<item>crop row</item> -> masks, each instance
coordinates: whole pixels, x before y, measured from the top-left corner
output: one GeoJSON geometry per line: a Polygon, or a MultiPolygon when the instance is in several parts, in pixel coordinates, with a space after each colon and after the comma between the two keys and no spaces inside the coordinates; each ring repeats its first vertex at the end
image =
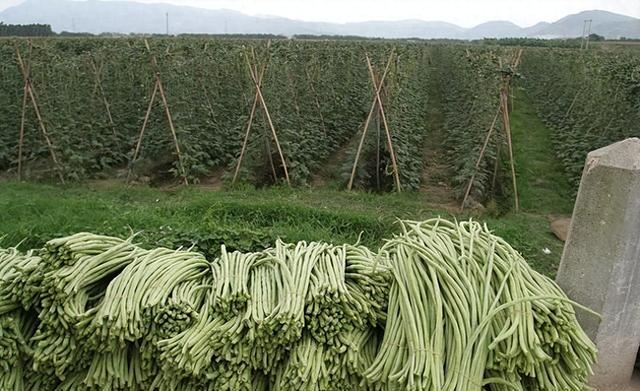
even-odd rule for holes
{"type": "MultiPolygon", "coordinates": [[[[191,179],[205,176],[214,168],[234,169],[242,144],[256,89],[249,72],[249,63],[256,65],[259,72],[266,64],[262,91],[293,181],[302,184],[342,145],[353,138],[362,126],[374,95],[365,59],[365,52],[379,68],[392,50],[397,54],[384,88],[389,92],[387,113],[399,147],[398,158],[405,185],[414,188],[419,176],[414,172],[421,156],[405,145],[418,145],[410,138],[421,137],[420,110],[422,104],[419,77],[424,74],[419,67],[425,51],[412,44],[316,42],[277,40],[268,46],[264,40],[150,39],[151,52],[147,51],[143,40],[85,39],[36,39],[31,50],[25,40],[8,40],[0,42],[0,117],[0,169],[15,170],[23,93],[23,80],[16,61],[16,47],[26,62],[45,124],[60,160],[66,178],[77,179],[113,174],[127,166],[140,131],[154,86],[154,72],[150,63],[151,53],[157,58],[161,78],[175,125],[186,173],[191,179]]],[[[180,168],[159,96],[151,113],[136,170],[139,174],[150,172],[178,175],[180,168]]],[[[282,168],[264,111],[258,104],[241,177],[254,182],[281,180],[282,168]],[[268,163],[269,159],[275,163],[273,170],[268,163]]],[[[49,152],[44,142],[32,106],[27,101],[24,154],[30,177],[52,176],[49,152]]]]}
{"type": "Polygon", "coordinates": [[[484,202],[496,189],[500,182],[504,165],[498,166],[504,158],[506,148],[500,148],[505,139],[501,120],[497,120],[483,158],[476,171],[476,163],[480,155],[485,139],[498,110],[500,99],[499,95],[501,86],[501,64],[506,67],[510,58],[514,58],[514,50],[501,48],[480,48],[471,50],[461,46],[443,46],[434,51],[434,60],[439,71],[438,79],[440,84],[444,122],[444,147],[447,153],[447,161],[452,174],[450,181],[458,198],[462,198],[470,181],[473,180],[470,197],[479,202],[484,202]]]}
{"type": "Polygon", "coordinates": [[[554,130],[553,139],[555,152],[562,163],[575,189],[577,190],[586,154],[590,151],[629,137],[640,137],[640,56],[630,51],[584,51],[553,49],[532,49],[525,52],[522,68],[525,85],[529,94],[546,124],[554,130]]]}

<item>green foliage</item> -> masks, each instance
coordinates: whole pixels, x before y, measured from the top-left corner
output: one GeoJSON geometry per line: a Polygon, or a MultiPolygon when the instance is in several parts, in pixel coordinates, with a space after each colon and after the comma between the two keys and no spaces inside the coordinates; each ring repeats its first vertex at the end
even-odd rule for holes
{"type": "MultiPolygon", "coordinates": [[[[188,176],[197,179],[217,167],[234,168],[240,150],[255,91],[249,75],[246,57],[255,48],[259,65],[268,64],[263,83],[263,93],[294,182],[305,183],[311,175],[337,147],[349,139],[366,114],[367,86],[368,75],[360,46],[348,43],[275,40],[268,51],[263,40],[213,40],[201,38],[153,38],[150,42],[152,52],[157,58],[188,176]]],[[[100,176],[109,170],[124,168],[131,157],[151,95],[154,81],[149,56],[141,39],[69,39],[36,40],[30,55],[26,42],[18,40],[0,41],[1,114],[4,120],[0,125],[0,169],[15,169],[17,144],[22,98],[22,80],[16,64],[14,44],[20,48],[24,57],[31,60],[31,74],[45,122],[68,179],[80,179],[100,176]],[[90,65],[90,58],[95,61],[115,125],[109,123],[103,96],[96,86],[96,77],[90,65]]],[[[141,152],[141,161],[152,161],[151,168],[178,174],[177,154],[158,95],[150,117],[141,152]]],[[[275,181],[268,164],[270,153],[279,175],[282,169],[264,112],[259,108],[256,114],[243,174],[246,179],[256,183],[275,181]]],[[[49,154],[36,123],[33,111],[29,104],[26,117],[25,156],[30,177],[52,177],[49,154]]]]}
{"type": "MultiPolygon", "coordinates": [[[[399,55],[390,68],[382,96],[404,190],[420,188],[424,146],[430,137],[428,105],[443,106],[445,151],[456,196],[462,198],[486,134],[498,107],[501,65],[513,57],[514,49],[500,46],[437,44],[410,41],[274,39],[269,47],[264,39],[210,39],[202,37],[154,37],[149,39],[152,53],[157,57],[187,176],[194,182],[223,170],[229,178],[237,163],[255,93],[246,62],[255,49],[257,66],[268,65],[261,87],[293,184],[304,185],[327,164],[338,168],[343,183],[349,178],[363,124],[374,96],[364,54],[368,53],[379,72],[392,49],[399,55]]],[[[34,40],[32,50],[23,39],[0,40],[0,171],[16,172],[23,82],[17,66],[15,46],[30,64],[30,72],[41,112],[66,178],[73,180],[122,176],[128,167],[153,90],[154,78],[149,55],[141,37],[120,38],[46,38],[34,40]],[[114,121],[110,124],[105,99],[114,121]],[[92,60],[99,70],[97,76],[91,65],[92,60]]],[[[584,51],[526,48],[522,64],[528,94],[553,132],[554,148],[576,187],[586,152],[623,138],[640,134],[640,67],[638,57],[630,50],[584,51]]],[[[165,181],[180,175],[176,150],[159,97],[152,109],[139,158],[133,172],[142,179],[165,181]]],[[[256,186],[282,182],[285,173],[264,110],[258,106],[239,178],[256,186]]],[[[384,129],[375,117],[368,130],[356,175],[355,187],[391,191],[395,185],[384,129]]],[[[504,135],[500,119],[473,185],[472,199],[483,202],[497,195],[509,197],[510,186],[501,186],[504,175],[504,135]]],[[[26,110],[24,157],[25,179],[55,178],[55,169],[29,101],[26,110]]]]}
{"type": "Polygon", "coordinates": [[[581,51],[554,49],[530,49],[525,52],[521,69],[523,74],[526,88],[544,122],[552,129],[553,146],[569,177],[575,191],[577,191],[586,154],[590,151],[627,138],[640,136],[640,57],[630,51],[601,51],[597,50],[581,51]]]}
{"type": "MultiPolygon", "coordinates": [[[[421,44],[407,44],[399,47],[391,46],[372,45],[366,48],[370,55],[378,77],[382,77],[392,47],[395,53],[381,93],[385,114],[391,134],[392,145],[396,156],[402,189],[414,190],[419,188],[423,164],[422,157],[422,147],[428,135],[426,127],[426,109],[429,97],[427,84],[431,75],[428,69],[428,58],[431,48],[421,44]]],[[[376,107],[364,141],[354,182],[355,187],[383,190],[395,189],[391,156],[381,114],[376,107]]],[[[342,178],[345,183],[349,180],[359,141],[362,135],[363,125],[359,123],[360,131],[355,137],[358,142],[352,143],[347,159],[343,163],[341,169],[342,178]]],[[[369,84],[366,88],[370,95],[367,101],[369,109],[375,96],[373,85],[369,77],[369,84]]]]}
{"type": "MultiPolygon", "coordinates": [[[[434,51],[434,60],[441,73],[439,78],[444,99],[444,125],[445,135],[444,146],[447,152],[447,159],[454,175],[450,181],[458,198],[462,198],[469,182],[475,170],[475,166],[487,133],[495,116],[499,104],[500,80],[499,64],[508,56],[513,57],[513,50],[498,48],[473,48],[458,46],[443,46],[434,51]]],[[[485,201],[495,189],[492,188],[493,176],[496,160],[500,160],[499,146],[505,141],[500,119],[498,120],[483,159],[474,180],[471,195],[476,201],[485,201]]]]}
{"type": "MultiPolygon", "coordinates": [[[[392,48],[398,53],[385,87],[387,113],[404,188],[418,188],[422,164],[420,151],[425,135],[424,108],[428,99],[426,61],[428,45],[406,42],[273,40],[268,48],[265,40],[154,37],[150,40],[151,52],[157,57],[161,77],[175,125],[187,175],[195,182],[219,166],[231,172],[237,163],[255,93],[248,69],[247,57],[259,67],[267,66],[262,86],[262,91],[281,146],[290,176],[295,184],[306,184],[313,173],[322,167],[335,151],[352,139],[365,120],[373,95],[364,53],[370,53],[375,62],[384,61],[392,48]]],[[[30,53],[26,42],[21,40],[0,41],[0,80],[5,87],[0,91],[1,115],[8,120],[0,124],[0,169],[15,170],[22,98],[22,81],[16,63],[15,44],[32,65],[30,71],[46,125],[67,179],[81,179],[108,176],[127,167],[137,140],[154,85],[150,56],[141,38],[105,39],[66,38],[36,40],[30,53]],[[105,99],[114,122],[112,127],[105,105],[105,99]],[[92,69],[91,60],[97,65],[98,75],[92,69]]],[[[135,173],[140,176],[170,177],[180,175],[176,151],[159,95],[152,109],[135,173]]],[[[241,173],[241,179],[257,184],[272,184],[284,179],[283,168],[264,109],[258,104],[241,173]]],[[[53,177],[49,152],[43,140],[30,103],[26,115],[25,156],[28,179],[53,177]]],[[[381,172],[388,180],[391,173],[385,139],[381,136],[381,172]]],[[[363,163],[366,174],[361,180],[366,183],[371,158],[363,163]]],[[[366,154],[370,156],[373,137],[368,137],[366,154]]]]}

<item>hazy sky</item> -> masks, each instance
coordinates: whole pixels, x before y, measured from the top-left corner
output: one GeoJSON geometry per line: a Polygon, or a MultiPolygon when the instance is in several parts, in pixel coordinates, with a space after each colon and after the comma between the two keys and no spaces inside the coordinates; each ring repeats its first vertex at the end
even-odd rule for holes
{"type": "MultiPolygon", "coordinates": [[[[394,20],[407,19],[440,20],[468,27],[490,20],[509,20],[521,26],[528,26],[541,21],[554,21],[566,15],[586,10],[599,9],[640,17],[640,0],[135,0],[139,2],[154,3],[168,3],[217,9],[222,8],[234,9],[251,15],[273,15],[311,21],[347,22],[371,20],[394,20]]],[[[25,0],[0,0],[0,10],[19,3],[25,0]]]]}

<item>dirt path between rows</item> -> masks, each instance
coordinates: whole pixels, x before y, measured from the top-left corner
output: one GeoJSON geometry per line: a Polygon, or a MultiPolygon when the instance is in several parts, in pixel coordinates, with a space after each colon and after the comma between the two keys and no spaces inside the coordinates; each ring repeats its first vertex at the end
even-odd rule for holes
{"type": "Polygon", "coordinates": [[[457,202],[454,196],[454,191],[449,184],[449,179],[451,174],[446,162],[445,152],[443,148],[444,134],[444,117],[442,95],[442,90],[438,83],[437,78],[433,77],[430,82],[429,91],[431,91],[427,104],[425,116],[427,134],[423,151],[423,167],[420,190],[424,195],[430,204],[441,205],[447,209],[453,208],[457,208],[457,202]]]}

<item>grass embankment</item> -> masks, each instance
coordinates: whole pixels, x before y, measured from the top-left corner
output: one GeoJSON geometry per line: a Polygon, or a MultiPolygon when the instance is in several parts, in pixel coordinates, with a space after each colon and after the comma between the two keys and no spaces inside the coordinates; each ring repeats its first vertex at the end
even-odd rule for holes
{"type": "MultiPolygon", "coordinates": [[[[362,231],[362,242],[375,249],[398,228],[395,222],[397,218],[424,219],[440,215],[449,218],[467,218],[468,216],[453,216],[446,212],[424,208],[425,200],[419,193],[377,195],[329,190],[312,190],[279,188],[209,191],[196,188],[186,188],[170,191],[139,187],[112,186],[107,188],[84,185],[61,186],[4,182],[0,191],[0,237],[6,235],[1,245],[14,245],[24,239],[23,247],[38,247],[50,238],[83,231],[121,236],[140,231],[139,242],[148,245],[161,245],[173,247],[194,245],[209,256],[216,255],[222,242],[229,248],[247,251],[267,246],[279,237],[287,241],[310,240],[323,240],[338,243],[356,241],[362,231]]],[[[487,224],[522,253],[536,269],[549,275],[554,275],[563,245],[548,232],[548,223],[545,217],[523,213],[499,217],[481,217],[487,224]],[[550,248],[551,254],[545,255],[542,248],[550,248]]]]}

